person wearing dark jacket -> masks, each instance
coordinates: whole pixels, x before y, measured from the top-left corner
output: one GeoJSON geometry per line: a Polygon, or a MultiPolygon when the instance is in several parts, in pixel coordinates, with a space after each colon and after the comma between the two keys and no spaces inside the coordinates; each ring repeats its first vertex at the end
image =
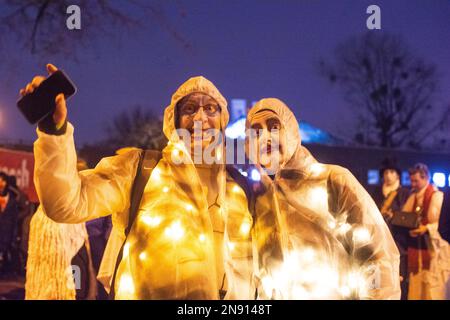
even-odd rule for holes
{"type": "Polygon", "coordinates": [[[408,229],[398,226],[392,225],[390,222],[394,212],[400,212],[409,195],[409,190],[401,185],[400,181],[401,171],[397,166],[395,160],[387,158],[383,162],[382,167],[380,170],[380,176],[383,180],[383,185],[375,192],[374,199],[390,229],[397,246],[400,253],[400,265],[401,287],[402,292],[401,297],[402,300],[406,300],[408,292],[407,259],[407,247],[409,235],[408,229]]]}
{"type": "Polygon", "coordinates": [[[11,253],[11,249],[16,232],[18,212],[17,203],[15,197],[11,192],[9,188],[9,176],[3,172],[0,172],[0,274],[4,276],[5,269],[11,253]]]}

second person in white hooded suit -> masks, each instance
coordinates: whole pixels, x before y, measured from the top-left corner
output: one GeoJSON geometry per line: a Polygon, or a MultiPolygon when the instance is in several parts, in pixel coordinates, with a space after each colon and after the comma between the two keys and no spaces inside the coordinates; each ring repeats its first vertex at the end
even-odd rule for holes
{"type": "Polygon", "coordinates": [[[252,206],[256,213],[254,234],[258,249],[258,276],[261,280],[260,295],[269,298],[296,299],[400,299],[399,274],[399,253],[391,235],[374,201],[350,172],[343,167],[318,163],[306,148],[302,147],[298,123],[294,115],[282,101],[270,97],[257,102],[247,115],[246,128],[260,133],[249,136],[247,152],[251,160],[261,167],[261,187],[252,206]],[[274,246],[266,246],[270,242],[279,244],[281,253],[276,261],[270,253],[274,246]]]}

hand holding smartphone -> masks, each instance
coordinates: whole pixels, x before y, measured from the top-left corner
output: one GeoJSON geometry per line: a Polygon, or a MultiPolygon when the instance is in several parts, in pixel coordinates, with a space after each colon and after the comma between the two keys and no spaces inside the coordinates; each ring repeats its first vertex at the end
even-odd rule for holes
{"type": "MultiPolygon", "coordinates": [[[[48,67],[50,71],[51,68],[56,69],[48,78],[43,81],[30,93],[25,94],[22,98],[18,100],[17,105],[20,110],[30,124],[35,124],[54,112],[56,107],[55,99],[60,93],[64,94],[65,99],[67,99],[76,93],[76,87],[66,74],[61,70],[57,70],[55,66],[48,67]]],[[[26,90],[28,91],[28,86],[26,90]]]]}

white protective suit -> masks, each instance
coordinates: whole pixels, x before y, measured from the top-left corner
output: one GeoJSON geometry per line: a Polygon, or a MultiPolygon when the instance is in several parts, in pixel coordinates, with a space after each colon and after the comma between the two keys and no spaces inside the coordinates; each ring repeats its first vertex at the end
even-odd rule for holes
{"type": "MultiPolygon", "coordinates": [[[[220,285],[217,281],[217,273],[222,267],[216,263],[216,255],[222,256],[226,277],[227,299],[253,299],[255,290],[252,279],[252,263],[250,227],[252,222],[243,190],[227,176],[224,165],[218,167],[217,180],[219,188],[216,204],[210,209],[197,170],[175,131],[175,110],[177,102],[191,93],[200,92],[209,95],[217,101],[221,108],[221,124],[223,132],[228,122],[227,102],[214,85],[204,77],[195,77],[188,80],[176,91],[164,115],[164,133],[170,141],[162,153],[162,158],[153,170],[144,192],[137,216],[123,249],[123,256],[118,268],[115,284],[115,299],[218,299],[220,285]],[[173,157],[186,157],[188,161],[180,164],[173,157]]],[[[66,133],[60,136],[49,135],[37,130],[38,138],[34,145],[35,161],[35,185],[45,213],[56,222],[77,223],[112,214],[113,229],[105,251],[98,277],[108,290],[110,286],[119,251],[125,240],[124,231],[128,224],[131,190],[139,159],[139,151],[131,151],[124,154],[102,159],[95,168],[78,173],[76,169],[76,156],[73,135],[73,126],[68,124],[66,133]]]]}
{"type": "Polygon", "coordinates": [[[259,253],[259,267],[258,276],[262,285],[258,295],[263,298],[302,299],[400,299],[399,274],[399,253],[394,241],[375,203],[353,175],[346,169],[336,165],[321,164],[314,159],[306,148],[302,147],[298,124],[294,115],[282,101],[272,98],[260,100],[249,112],[246,125],[250,129],[253,116],[260,110],[270,110],[278,116],[287,136],[286,157],[272,180],[261,170],[264,191],[256,197],[255,210],[257,217],[254,231],[259,253]],[[273,244],[266,245],[271,242],[279,244],[282,253],[281,262],[273,259],[273,244]]]}

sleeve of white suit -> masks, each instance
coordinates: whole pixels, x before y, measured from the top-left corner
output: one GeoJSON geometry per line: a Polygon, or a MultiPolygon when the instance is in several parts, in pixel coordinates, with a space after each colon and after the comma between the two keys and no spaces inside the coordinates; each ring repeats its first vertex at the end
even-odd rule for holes
{"type": "Polygon", "coordinates": [[[34,181],[38,196],[45,213],[56,222],[67,223],[78,223],[123,211],[129,207],[131,189],[139,159],[139,151],[131,151],[122,155],[103,158],[94,169],[77,172],[77,158],[73,135],[74,129],[70,122],[64,135],[49,135],[37,130],[38,138],[34,144],[35,165],[34,176],[34,181]]]}
{"type": "Polygon", "coordinates": [[[347,169],[339,168],[332,177],[334,193],[339,195],[337,206],[335,210],[338,214],[345,215],[348,223],[353,227],[348,241],[349,249],[353,254],[355,262],[363,266],[369,267],[373,272],[367,294],[366,298],[373,299],[400,299],[399,264],[399,252],[391,234],[375,203],[366,191],[352,174],[347,169]]]}

